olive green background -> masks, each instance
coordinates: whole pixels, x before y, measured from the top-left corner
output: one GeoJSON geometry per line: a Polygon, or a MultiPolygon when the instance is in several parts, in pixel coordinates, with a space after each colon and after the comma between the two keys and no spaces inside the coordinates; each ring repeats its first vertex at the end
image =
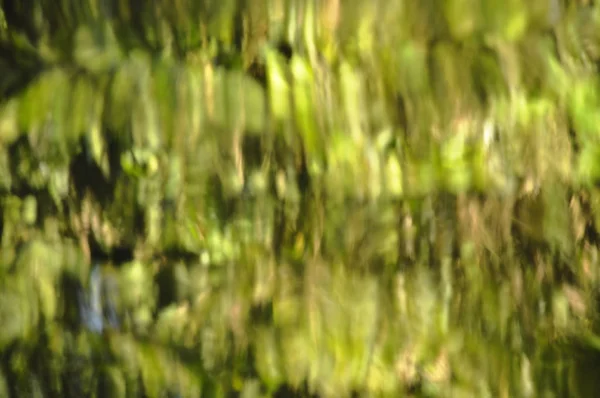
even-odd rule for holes
{"type": "Polygon", "coordinates": [[[26,0],[18,2],[0,0],[0,397],[262,397],[266,396],[591,397],[600,389],[599,291],[600,155],[600,6],[589,1],[533,0],[196,0],[26,0]],[[93,316],[104,328],[95,331],[85,320],[93,316]],[[107,312],[115,313],[118,323],[109,323],[107,312]]]}

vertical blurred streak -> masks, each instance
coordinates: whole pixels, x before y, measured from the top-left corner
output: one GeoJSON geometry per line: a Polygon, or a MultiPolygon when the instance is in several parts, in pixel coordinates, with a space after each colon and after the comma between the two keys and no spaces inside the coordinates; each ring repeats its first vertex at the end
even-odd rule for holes
{"type": "Polygon", "coordinates": [[[105,328],[105,320],[109,327],[114,329],[118,329],[120,325],[115,304],[118,293],[118,282],[114,276],[107,276],[103,275],[101,267],[98,263],[94,263],[90,275],[88,290],[87,293],[81,285],[77,293],[79,311],[81,322],[85,328],[94,333],[102,333],[105,328]]]}
{"type": "Polygon", "coordinates": [[[301,43],[299,43],[298,37],[299,29],[302,25],[302,18],[301,7],[298,0],[288,0],[287,6],[285,7],[286,11],[287,39],[293,48],[302,48],[301,43]]]}
{"type": "Polygon", "coordinates": [[[78,300],[80,316],[83,325],[89,330],[95,333],[101,333],[103,330],[103,320],[101,306],[101,297],[100,293],[101,289],[101,275],[99,265],[95,263],[90,274],[89,287],[90,291],[88,296],[82,288],[78,291],[78,300]]]}
{"type": "Polygon", "coordinates": [[[95,314],[101,314],[102,310],[101,295],[101,284],[102,280],[100,266],[97,264],[95,264],[92,269],[90,276],[90,310],[95,314]]]}
{"type": "Polygon", "coordinates": [[[309,59],[313,67],[317,65],[316,40],[317,26],[317,7],[314,0],[307,0],[304,5],[303,16],[302,33],[304,45],[309,59]]]}

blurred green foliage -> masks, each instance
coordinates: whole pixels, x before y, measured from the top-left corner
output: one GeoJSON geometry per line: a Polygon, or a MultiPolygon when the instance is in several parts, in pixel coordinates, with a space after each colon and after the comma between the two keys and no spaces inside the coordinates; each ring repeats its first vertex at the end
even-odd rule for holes
{"type": "Polygon", "coordinates": [[[589,397],[599,388],[596,375],[600,362],[599,286],[600,165],[599,114],[600,6],[590,1],[362,0],[245,0],[209,1],[24,0],[0,2],[0,397],[211,397],[316,396],[589,397]]]}

